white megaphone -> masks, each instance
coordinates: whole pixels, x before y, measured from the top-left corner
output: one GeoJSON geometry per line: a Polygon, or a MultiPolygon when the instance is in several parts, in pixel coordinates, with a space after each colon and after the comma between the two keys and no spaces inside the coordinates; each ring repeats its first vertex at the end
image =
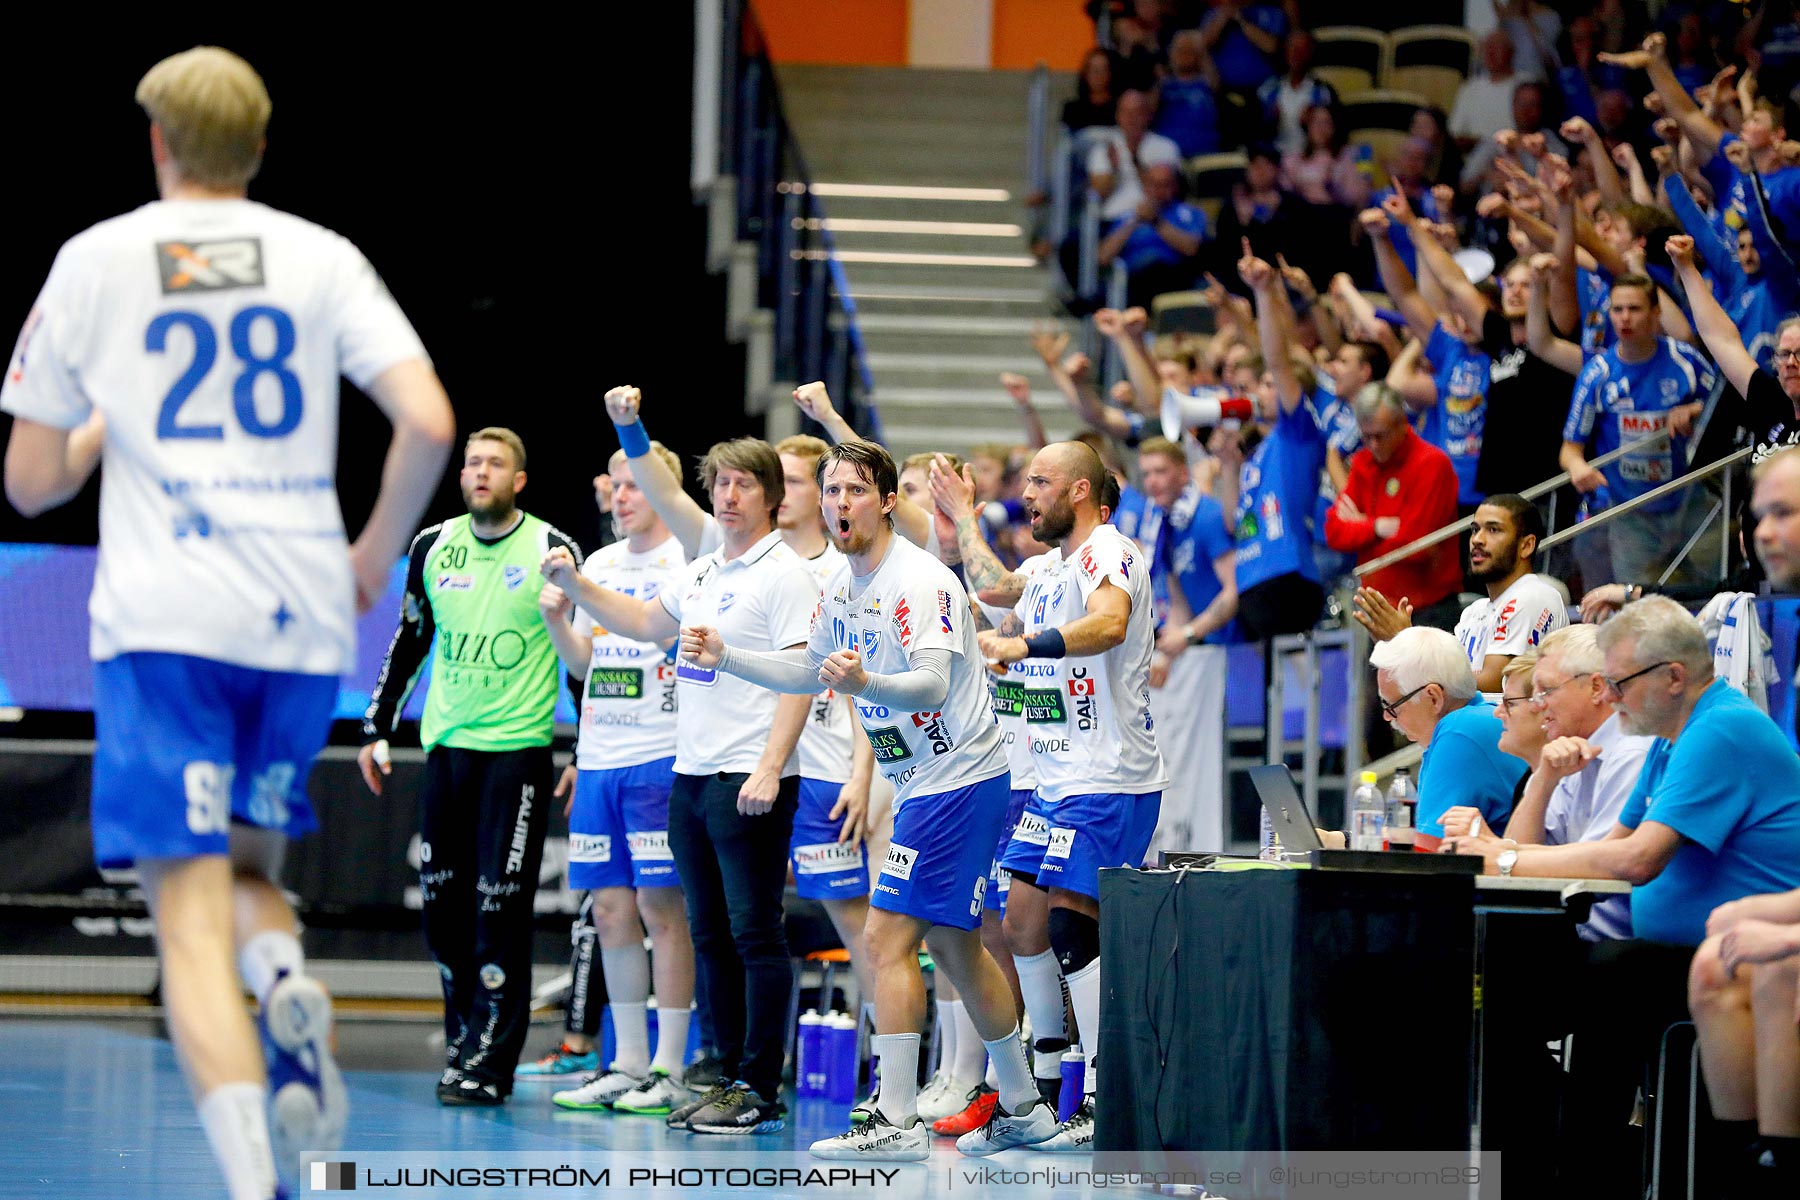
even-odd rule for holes
{"type": "Polygon", "coordinates": [[[1223,387],[1205,388],[1200,395],[1185,394],[1171,387],[1163,391],[1160,419],[1163,434],[1168,440],[1179,442],[1185,429],[1201,426],[1216,425],[1227,419],[1248,420],[1254,417],[1254,409],[1250,399],[1235,395],[1223,387]]]}

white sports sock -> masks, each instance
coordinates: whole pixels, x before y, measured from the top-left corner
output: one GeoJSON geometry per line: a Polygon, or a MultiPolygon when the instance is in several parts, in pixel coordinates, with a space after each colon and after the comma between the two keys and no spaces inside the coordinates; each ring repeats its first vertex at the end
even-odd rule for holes
{"type": "Polygon", "coordinates": [[[1100,959],[1096,959],[1066,978],[1080,1036],[1081,1044],[1086,1053],[1085,1095],[1093,1095],[1096,1088],[1096,1049],[1098,1037],[1098,1013],[1100,1002],[1100,959]]]}
{"type": "Polygon", "coordinates": [[[952,1041],[956,1048],[954,1060],[946,1060],[951,1075],[960,1089],[966,1091],[975,1086],[983,1076],[987,1052],[964,1004],[958,1003],[952,1014],[957,1031],[952,1041]]]}
{"type": "Polygon", "coordinates": [[[989,1088],[998,1089],[998,1074],[993,1054],[989,1053],[987,1059],[987,1065],[984,1082],[989,1088]]]}
{"type": "Polygon", "coordinates": [[[230,1200],[271,1200],[276,1182],[267,1124],[267,1088],[261,1084],[243,1082],[220,1085],[200,1100],[197,1113],[226,1180],[230,1200]]]}
{"type": "Polygon", "coordinates": [[[658,1036],[653,1068],[661,1069],[677,1079],[682,1075],[685,1065],[685,1056],[691,1013],[690,1007],[669,1007],[657,1006],[658,1036]]]}
{"type": "Polygon", "coordinates": [[[253,936],[239,951],[239,974],[260,1004],[266,1000],[268,992],[282,973],[301,974],[304,967],[304,958],[297,937],[285,931],[265,930],[253,936]]]}
{"type": "MultiPolygon", "coordinates": [[[[1014,957],[1023,996],[1035,1040],[1063,1040],[1067,1038],[1064,1008],[1066,986],[1062,978],[1059,962],[1053,950],[1047,950],[1037,955],[1014,957]]],[[[1038,1077],[1048,1079],[1060,1077],[1060,1062],[1050,1062],[1054,1055],[1038,1055],[1035,1072],[1038,1077]]]]}
{"type": "Polygon", "coordinates": [[[645,1003],[625,1003],[614,1001],[609,1004],[615,1033],[615,1056],[607,1068],[634,1076],[642,1076],[648,1073],[650,1061],[648,1034],[648,1009],[645,1003]]]}
{"type": "Polygon", "coordinates": [[[1000,1103],[1008,1113],[1016,1114],[1040,1098],[1040,1094],[1033,1080],[1018,1032],[1016,1028],[1001,1039],[983,1043],[993,1066],[1000,1103]]]}
{"type": "Polygon", "coordinates": [[[952,1074],[956,1062],[962,1026],[967,1017],[962,1000],[940,1000],[937,1005],[937,1032],[939,1040],[939,1056],[936,1074],[952,1074]]]}
{"type": "Polygon", "coordinates": [[[878,1111],[895,1127],[904,1128],[917,1119],[917,1073],[921,1036],[916,1033],[876,1034],[871,1040],[871,1052],[880,1062],[881,1084],[877,1100],[878,1111]]]}

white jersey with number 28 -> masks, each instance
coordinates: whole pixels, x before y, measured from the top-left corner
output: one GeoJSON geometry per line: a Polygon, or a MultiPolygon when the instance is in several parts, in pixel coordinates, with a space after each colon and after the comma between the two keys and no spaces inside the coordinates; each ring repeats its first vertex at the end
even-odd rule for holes
{"type": "Polygon", "coordinates": [[[268,670],[340,675],[354,659],[353,588],[335,482],[340,374],[365,389],[392,365],[426,356],[417,336],[361,252],[338,234],[246,199],[155,202],[90,228],[63,245],[19,339],[0,398],[4,410],[45,425],[72,430],[97,409],[104,416],[99,561],[90,607],[92,656],[101,661],[129,651],[173,652],[268,670]]]}

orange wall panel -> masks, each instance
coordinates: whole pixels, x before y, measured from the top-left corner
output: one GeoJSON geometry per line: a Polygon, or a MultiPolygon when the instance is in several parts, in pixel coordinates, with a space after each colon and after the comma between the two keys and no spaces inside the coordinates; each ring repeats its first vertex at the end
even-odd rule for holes
{"type": "Polygon", "coordinates": [[[754,10],[768,41],[772,57],[776,62],[879,66],[906,66],[908,45],[908,0],[754,0],[754,10]]]}
{"type": "Polygon", "coordinates": [[[1030,69],[1042,61],[1053,70],[1072,71],[1078,68],[1082,57],[1095,43],[1094,27],[1080,5],[1070,0],[994,0],[992,66],[1003,69],[1030,69]]]}

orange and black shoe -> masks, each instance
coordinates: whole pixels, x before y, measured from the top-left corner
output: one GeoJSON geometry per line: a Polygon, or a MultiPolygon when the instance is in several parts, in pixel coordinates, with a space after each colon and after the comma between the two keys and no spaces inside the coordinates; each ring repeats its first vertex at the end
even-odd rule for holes
{"type": "Polygon", "coordinates": [[[959,1112],[935,1121],[931,1127],[934,1133],[944,1136],[957,1137],[982,1127],[991,1118],[998,1100],[998,1093],[984,1082],[972,1093],[968,1105],[959,1112]]]}

